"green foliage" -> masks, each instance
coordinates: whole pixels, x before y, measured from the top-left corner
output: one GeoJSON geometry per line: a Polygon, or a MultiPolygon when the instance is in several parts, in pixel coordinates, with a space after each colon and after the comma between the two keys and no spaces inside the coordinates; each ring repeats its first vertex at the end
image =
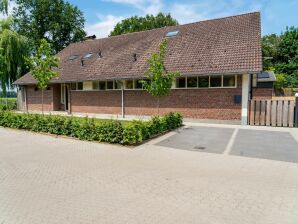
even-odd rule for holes
{"type": "Polygon", "coordinates": [[[169,94],[171,89],[173,79],[181,74],[178,72],[170,72],[168,73],[165,67],[165,60],[167,48],[167,42],[168,44],[167,38],[160,43],[160,45],[159,52],[151,54],[153,55],[148,60],[149,67],[148,71],[146,71],[145,75],[147,76],[148,80],[143,80],[142,82],[145,90],[147,90],[152,96],[156,97],[160,97],[165,96],[169,94]]]}
{"type": "Polygon", "coordinates": [[[15,98],[0,98],[0,111],[1,109],[4,110],[16,110],[17,108],[17,99],[15,98]]]}
{"type": "Polygon", "coordinates": [[[276,82],[274,84],[275,89],[277,90],[281,90],[286,87],[286,76],[284,74],[280,73],[278,74],[276,74],[276,82]]]}
{"type": "Polygon", "coordinates": [[[286,32],[285,32],[279,36],[274,34],[263,37],[263,41],[262,45],[264,61],[264,70],[267,70],[271,67],[273,67],[276,73],[284,74],[285,78],[285,87],[292,88],[298,88],[298,28],[290,27],[292,28],[287,28],[286,32]]]}
{"type": "Polygon", "coordinates": [[[265,70],[269,70],[272,66],[273,68],[274,63],[277,58],[278,51],[278,47],[280,43],[280,38],[278,35],[274,34],[269,34],[271,35],[265,35],[262,39],[262,45],[263,63],[263,69],[265,70]]]}
{"type": "Polygon", "coordinates": [[[8,10],[9,0],[0,0],[0,13],[7,14],[8,14],[8,10]]]}
{"type": "Polygon", "coordinates": [[[85,20],[82,12],[75,6],[74,6],[67,1],[61,0],[15,0],[17,6],[15,8],[13,12],[14,23],[17,31],[21,34],[32,40],[35,49],[38,47],[41,40],[44,39],[51,43],[56,53],[66,47],[71,43],[80,41],[86,34],[84,30],[84,26],[85,20]]]}
{"type": "Polygon", "coordinates": [[[179,127],[182,125],[182,116],[178,113],[170,113],[163,117],[155,117],[149,121],[135,121],[123,123],[116,120],[100,121],[93,119],[79,119],[75,117],[68,117],[48,115],[26,114],[3,110],[2,111],[0,106],[0,126],[14,128],[23,129],[38,132],[48,133],[58,135],[63,135],[89,141],[95,141],[121,144],[126,145],[132,145],[137,144],[158,135],[179,127]]]}
{"type": "Polygon", "coordinates": [[[1,69],[0,80],[1,86],[3,91],[6,92],[7,88],[22,75],[26,72],[25,59],[29,54],[28,41],[25,37],[12,30],[11,25],[13,20],[9,17],[0,21],[0,65],[1,69]]]}
{"type": "Polygon", "coordinates": [[[178,25],[178,24],[177,20],[173,19],[171,15],[167,14],[160,13],[155,16],[151,15],[146,15],[145,17],[141,17],[135,16],[125,19],[118,23],[116,25],[110,35],[110,36],[114,36],[129,33],[142,31],[169,26],[173,26],[178,25]]]}
{"type": "Polygon", "coordinates": [[[50,44],[44,39],[42,39],[39,47],[37,50],[36,54],[28,58],[28,64],[30,68],[31,75],[36,79],[38,87],[43,90],[47,88],[49,83],[49,82],[53,77],[58,76],[57,72],[53,71],[53,68],[57,68],[58,67],[58,63],[59,61],[57,57],[53,56],[53,51],[50,44]]]}

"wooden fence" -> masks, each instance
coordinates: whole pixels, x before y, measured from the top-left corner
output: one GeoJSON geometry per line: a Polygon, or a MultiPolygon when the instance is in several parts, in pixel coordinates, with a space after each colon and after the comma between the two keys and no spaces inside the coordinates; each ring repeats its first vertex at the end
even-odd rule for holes
{"type": "Polygon", "coordinates": [[[267,126],[288,127],[293,127],[294,125],[294,112],[295,104],[294,100],[251,100],[249,104],[249,121],[248,121],[250,125],[263,126],[267,126]]]}

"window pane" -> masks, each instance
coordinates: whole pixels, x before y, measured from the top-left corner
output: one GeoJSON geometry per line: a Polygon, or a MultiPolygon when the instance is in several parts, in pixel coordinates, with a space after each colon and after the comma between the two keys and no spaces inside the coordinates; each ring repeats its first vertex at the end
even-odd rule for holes
{"type": "Polygon", "coordinates": [[[122,82],[120,81],[115,81],[115,89],[122,89],[122,82]]]}
{"type": "Polygon", "coordinates": [[[133,80],[126,80],[126,89],[133,89],[133,80]]]}
{"type": "Polygon", "coordinates": [[[187,87],[190,88],[196,88],[197,86],[197,77],[188,77],[187,80],[187,87]]]}
{"type": "Polygon", "coordinates": [[[112,89],[114,88],[113,84],[114,86],[114,82],[112,81],[107,81],[107,89],[112,89]]]}
{"type": "Polygon", "coordinates": [[[222,85],[221,86],[222,78],[221,76],[210,76],[210,87],[221,87],[222,85]]]}
{"type": "Polygon", "coordinates": [[[98,90],[99,88],[99,82],[98,81],[94,81],[93,84],[93,90],[98,90]]]}
{"type": "Polygon", "coordinates": [[[207,76],[205,77],[198,77],[198,87],[201,88],[208,88],[209,86],[209,77],[207,76]]]}
{"type": "Polygon", "coordinates": [[[142,85],[141,80],[135,80],[135,89],[142,89],[143,87],[143,83],[142,85]]]}
{"type": "Polygon", "coordinates": [[[76,83],[71,83],[71,90],[76,90],[76,83]]]}
{"type": "Polygon", "coordinates": [[[223,86],[226,87],[235,87],[235,77],[237,76],[231,75],[229,76],[223,76],[223,86]]]}
{"type": "Polygon", "coordinates": [[[185,77],[180,77],[176,79],[176,88],[185,88],[186,86],[186,82],[185,77]]]}
{"type": "Polygon", "coordinates": [[[77,90],[83,90],[83,84],[84,83],[81,82],[77,83],[77,90]]]}
{"type": "Polygon", "coordinates": [[[105,90],[106,88],[106,82],[104,81],[100,81],[99,84],[99,89],[101,90],[105,90]]]}

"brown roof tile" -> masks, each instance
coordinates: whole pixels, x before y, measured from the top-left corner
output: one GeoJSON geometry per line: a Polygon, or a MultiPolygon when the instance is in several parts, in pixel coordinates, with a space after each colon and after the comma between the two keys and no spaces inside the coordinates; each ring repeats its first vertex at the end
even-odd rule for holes
{"type": "MultiPolygon", "coordinates": [[[[176,30],[180,31],[177,36],[170,38],[168,48],[166,63],[166,67],[168,71],[178,71],[185,75],[198,74],[196,75],[213,74],[219,74],[242,73],[247,72],[252,73],[262,71],[261,35],[260,20],[260,14],[257,12],[235,16],[199,22],[183,25],[167,27],[146,31],[99,39],[80,42],[72,44],[63,50],[57,55],[60,59],[60,66],[58,71],[61,75],[51,81],[56,83],[76,81],[91,80],[121,79],[143,77],[147,67],[147,60],[153,52],[157,51],[160,42],[165,36],[167,32],[176,30]],[[93,52],[93,57],[84,61],[84,66],[81,65],[81,58],[89,52],[93,52]],[[79,55],[79,57],[72,61],[68,59],[72,55],[79,55]],[[134,60],[133,54],[137,54],[137,61],[134,60]],[[103,56],[99,57],[99,50],[103,56]]],[[[31,75],[27,74],[15,82],[15,84],[30,84],[35,82],[31,75]]]]}

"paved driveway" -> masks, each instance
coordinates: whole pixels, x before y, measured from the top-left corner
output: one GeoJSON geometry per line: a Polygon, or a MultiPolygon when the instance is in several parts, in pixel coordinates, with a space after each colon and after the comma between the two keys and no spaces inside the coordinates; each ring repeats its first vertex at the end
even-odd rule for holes
{"type": "MultiPolygon", "coordinates": [[[[272,160],[230,155],[236,153],[238,149],[232,147],[230,140],[235,134],[234,129],[222,134],[222,138],[228,138],[224,152],[228,149],[228,153],[208,153],[176,149],[158,145],[159,143],[176,134],[171,133],[134,149],[80,141],[0,128],[0,224],[16,224],[68,223],[72,224],[81,223],[87,224],[92,223],[122,224],[147,223],[164,223],[237,224],[254,223],[267,224],[271,223],[294,224],[298,223],[298,164],[294,163],[272,160]]],[[[210,147],[209,141],[206,136],[206,150],[210,147]]]]}
{"type": "Polygon", "coordinates": [[[298,135],[297,129],[280,128],[246,127],[228,125],[221,127],[216,127],[208,125],[188,126],[178,131],[174,135],[156,143],[156,145],[162,146],[174,149],[179,149],[192,151],[213,153],[226,154],[249,157],[298,163],[298,141],[295,139],[298,135]]]}

